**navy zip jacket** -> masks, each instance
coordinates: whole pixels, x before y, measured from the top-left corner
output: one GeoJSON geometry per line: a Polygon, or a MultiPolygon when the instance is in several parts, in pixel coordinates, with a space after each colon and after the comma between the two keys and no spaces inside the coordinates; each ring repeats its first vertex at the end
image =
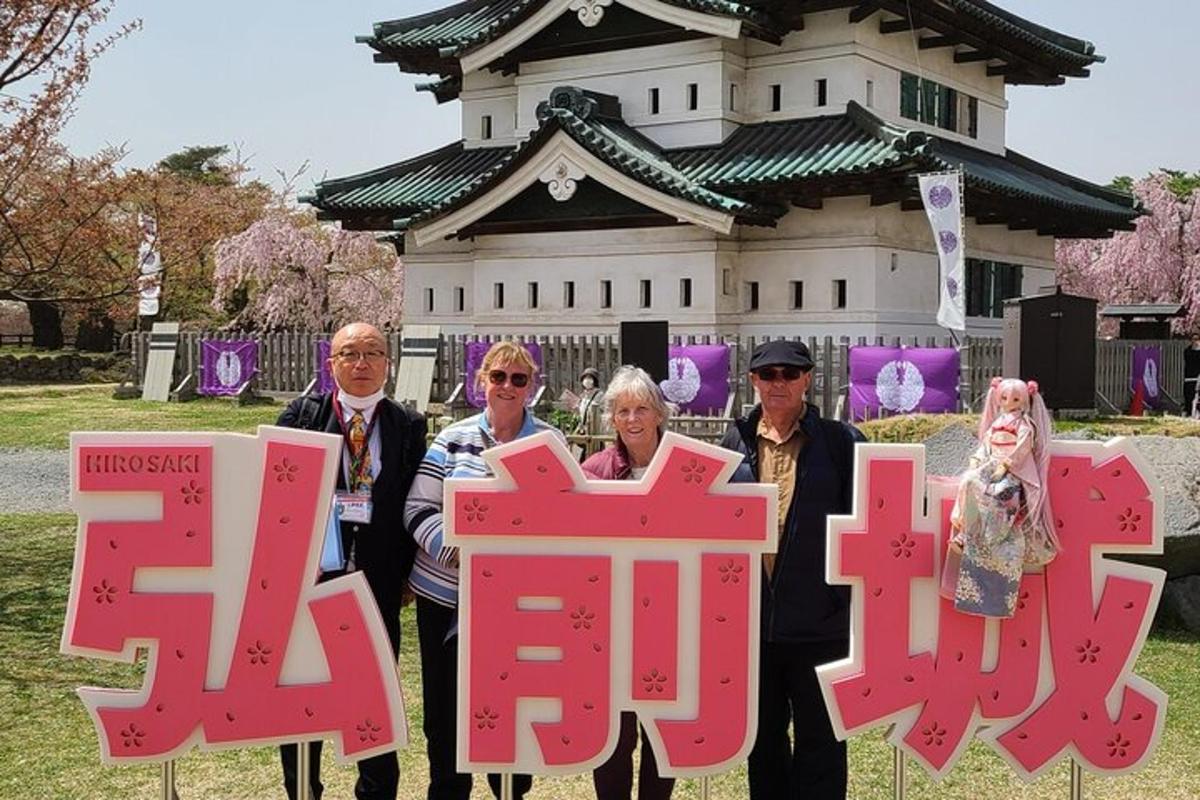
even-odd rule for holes
{"type": "MultiPolygon", "coordinates": [[[[762,637],[767,641],[799,643],[848,639],[850,591],[848,586],[831,586],[825,582],[826,516],[851,513],[853,490],[854,444],[866,439],[855,427],[839,421],[822,419],[816,406],[809,404],[799,426],[807,439],[800,452],[795,487],[780,542],[773,577],[763,580],[762,603],[762,637]]],[[[735,421],[726,432],[721,446],[742,454],[744,459],[732,478],[733,482],[759,482],[757,430],[763,410],[757,405],[750,414],[735,421]]]]}

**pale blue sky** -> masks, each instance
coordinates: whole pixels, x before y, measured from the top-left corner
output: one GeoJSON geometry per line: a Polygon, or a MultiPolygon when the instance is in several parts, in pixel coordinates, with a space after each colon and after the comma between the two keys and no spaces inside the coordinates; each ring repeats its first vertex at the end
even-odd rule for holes
{"type": "MultiPolygon", "coordinates": [[[[446,0],[117,0],[113,21],[142,17],[145,28],[101,58],[65,137],[68,146],[82,154],[109,143],[125,143],[131,152],[126,164],[142,167],[190,144],[240,143],[260,176],[271,181],[276,168],[292,171],[307,159],[312,166],[297,188],[308,189],[314,180],[362,171],[409,157],[459,139],[457,102],[438,107],[430,94],[414,92],[413,83],[428,78],[401,74],[393,65],[373,64],[369,47],[355,44],[354,35],[369,33],[373,22],[425,12],[451,3],[446,0]]],[[[1200,83],[1195,76],[1195,32],[1200,29],[1200,2],[1185,0],[994,0],[1006,9],[1063,32],[1093,41],[1109,61],[1094,68],[1092,77],[1057,87],[1018,87],[1010,91],[1009,147],[1060,169],[1103,183],[1116,174],[1140,175],[1161,166],[1200,171],[1200,150],[1195,145],[1200,117],[1200,83]]]]}

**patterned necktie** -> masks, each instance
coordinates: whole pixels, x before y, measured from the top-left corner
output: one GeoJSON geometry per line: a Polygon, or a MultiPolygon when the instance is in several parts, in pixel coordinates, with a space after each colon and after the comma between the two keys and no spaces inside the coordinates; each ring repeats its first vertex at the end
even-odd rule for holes
{"type": "Polygon", "coordinates": [[[349,443],[351,458],[350,478],[351,482],[350,491],[369,493],[372,487],[373,481],[371,474],[371,461],[364,416],[361,411],[355,411],[350,421],[349,434],[349,443]]]}

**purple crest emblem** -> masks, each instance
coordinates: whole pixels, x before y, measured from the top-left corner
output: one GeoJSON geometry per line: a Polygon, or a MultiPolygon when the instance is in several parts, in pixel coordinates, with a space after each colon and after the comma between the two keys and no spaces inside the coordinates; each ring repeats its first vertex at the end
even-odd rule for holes
{"type": "Polygon", "coordinates": [[[958,247],[959,241],[957,236],[954,232],[947,230],[943,230],[938,233],[938,240],[943,252],[949,254],[955,251],[958,247]]]}
{"type": "Polygon", "coordinates": [[[937,413],[954,412],[958,405],[959,354],[955,348],[912,348],[856,346],[849,349],[850,407],[852,420],[870,419],[897,413],[937,413]]]}
{"type": "Polygon", "coordinates": [[[931,188],[928,195],[928,199],[931,205],[938,209],[943,209],[949,206],[953,200],[953,193],[951,189],[944,185],[939,185],[931,188]]]}
{"type": "Polygon", "coordinates": [[[951,298],[957,298],[959,291],[959,286],[957,281],[953,278],[947,278],[946,285],[947,283],[947,290],[951,298]]]}

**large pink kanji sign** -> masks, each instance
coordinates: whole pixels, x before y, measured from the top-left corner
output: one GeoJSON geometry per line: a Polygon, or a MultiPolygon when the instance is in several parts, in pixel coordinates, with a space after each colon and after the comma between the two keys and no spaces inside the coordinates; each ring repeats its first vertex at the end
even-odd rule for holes
{"type": "Polygon", "coordinates": [[[926,482],[923,446],[859,445],[857,453],[855,516],[829,520],[827,580],[852,586],[852,631],[849,657],[817,669],[837,735],[843,738],[883,724],[891,727],[889,738],[937,777],[949,771],[974,735],[988,742],[1024,779],[1031,780],[1067,754],[1094,773],[1118,774],[1139,768],[1154,752],[1165,718],[1167,695],[1132,671],[1147,634],[1166,577],[1163,571],[1103,558],[1112,553],[1160,553],[1162,549],[1162,488],[1145,480],[1150,473],[1129,441],[1118,439],[1105,444],[1054,442],[1048,489],[1063,550],[1043,572],[1022,577],[1014,617],[1001,621],[960,613],[936,592],[956,485],[945,479],[926,482]]]}
{"type": "Polygon", "coordinates": [[[343,760],[360,759],[405,745],[407,731],[397,672],[384,625],[364,578],[358,573],[316,585],[318,562],[342,444],[338,436],[263,426],[256,436],[213,434],[84,433],[71,436],[71,503],[80,520],[72,582],[61,646],[66,654],[132,663],[140,648],[148,650],[145,682],[138,690],[79,689],[98,732],[105,762],[161,761],[181,755],[194,745],[208,749],[333,737],[343,760]]]}
{"type": "Polygon", "coordinates": [[[461,770],[559,774],[586,771],[604,762],[615,748],[620,710],[637,711],[648,734],[662,775],[693,776],[723,771],[747,757],[756,727],[761,553],[774,550],[777,512],[776,487],[727,482],[742,457],[714,446],[667,433],[641,481],[587,481],[563,443],[547,432],[484,453],[495,479],[448,479],[445,491],[447,543],[460,548],[460,612],[458,764],[461,770]]]}

